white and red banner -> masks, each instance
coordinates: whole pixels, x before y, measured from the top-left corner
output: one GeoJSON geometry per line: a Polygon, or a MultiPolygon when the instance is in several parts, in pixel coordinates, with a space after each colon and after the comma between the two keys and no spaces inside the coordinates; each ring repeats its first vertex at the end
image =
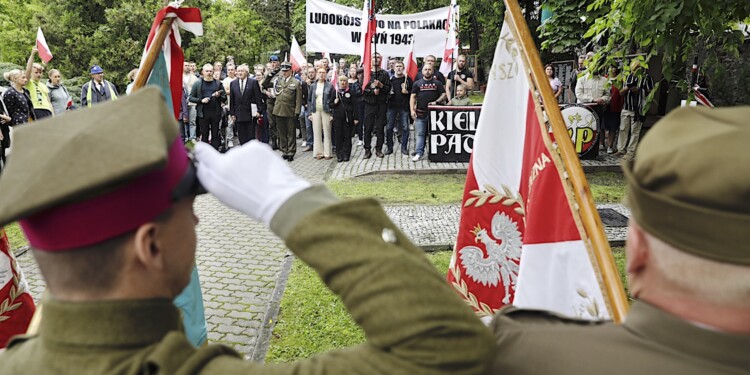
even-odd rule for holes
{"type": "Polygon", "coordinates": [[[541,112],[530,84],[530,79],[522,60],[521,48],[507,22],[505,22],[497,45],[483,108],[474,142],[472,158],[468,170],[458,236],[447,279],[461,296],[483,317],[491,317],[502,306],[512,304],[522,307],[550,310],[576,317],[600,319],[609,317],[591,259],[582,239],[585,234],[570,206],[571,198],[567,196],[561,180],[562,163],[557,154],[549,151],[554,141],[540,121],[541,112]]]}
{"type": "Polygon", "coordinates": [[[175,18],[168,35],[163,44],[162,49],[166,63],[172,100],[171,101],[176,119],[179,115],[181,103],[184,55],[181,46],[181,38],[179,29],[184,29],[198,36],[203,35],[203,27],[201,14],[199,8],[177,8],[169,6],[160,10],[157,14],[150,31],[144,50],[141,62],[142,66],[162,21],[166,18],[175,18]]]}
{"type": "Polygon", "coordinates": [[[53,57],[53,56],[44,36],[43,32],[39,26],[36,39],[36,44],[38,51],[40,57],[44,63],[48,63],[53,57]]]}
{"type": "Polygon", "coordinates": [[[459,44],[458,34],[459,16],[459,9],[456,0],[452,0],[449,9],[448,21],[446,25],[446,30],[447,34],[443,56],[439,70],[443,74],[447,77],[451,70],[453,70],[453,56],[458,52],[459,44]]]}
{"type": "Polygon", "coordinates": [[[292,42],[290,50],[290,53],[292,68],[294,72],[300,71],[302,64],[307,62],[304,54],[301,49],[295,36],[292,37],[292,42]]]}
{"type": "MultiPolygon", "coordinates": [[[[442,7],[423,12],[400,15],[376,14],[377,28],[372,39],[378,52],[384,56],[406,56],[412,44],[415,44],[415,53],[418,58],[433,54],[439,58],[443,56],[445,43],[447,18],[449,7],[442,7]]],[[[326,52],[351,55],[362,55],[364,35],[363,24],[367,24],[367,16],[362,9],[351,8],[325,0],[306,0],[306,51],[311,52],[326,52]]]]}
{"type": "Polygon", "coordinates": [[[35,311],[35,307],[33,299],[29,293],[28,286],[22,272],[18,266],[7,238],[4,229],[0,228],[0,348],[4,348],[11,337],[17,335],[26,333],[35,311]]]}

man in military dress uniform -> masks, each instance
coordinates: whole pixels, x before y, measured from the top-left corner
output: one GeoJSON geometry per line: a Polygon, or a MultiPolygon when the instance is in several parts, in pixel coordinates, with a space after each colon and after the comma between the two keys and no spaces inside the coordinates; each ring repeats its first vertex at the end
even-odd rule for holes
{"type": "Polygon", "coordinates": [[[0,182],[0,225],[19,220],[49,290],[37,335],[15,337],[0,357],[2,374],[349,374],[483,374],[489,367],[492,350],[492,335],[452,290],[415,245],[394,225],[374,198],[340,203],[324,186],[314,186],[296,175],[268,146],[254,140],[223,155],[203,142],[195,146],[195,162],[191,162],[178,135],[178,125],[157,88],[145,88],[126,98],[46,120],[18,130],[14,141],[19,144],[0,182]],[[197,218],[193,210],[194,199],[204,188],[229,207],[249,215],[269,226],[299,258],[311,265],[334,292],[338,294],[369,340],[363,345],[288,364],[268,365],[246,361],[230,347],[210,344],[196,349],[187,341],[172,299],[187,285],[195,260],[197,218]],[[108,147],[95,147],[106,139],[108,147]]]}
{"type": "Polygon", "coordinates": [[[276,99],[273,111],[276,121],[276,126],[278,134],[278,146],[281,151],[285,160],[292,161],[296,152],[296,125],[301,109],[303,103],[302,96],[302,87],[300,81],[294,78],[291,63],[285,61],[281,66],[281,74],[276,80],[273,89],[276,95],[276,99]]]}
{"type": "Polygon", "coordinates": [[[269,123],[268,126],[270,138],[270,145],[274,150],[278,148],[278,135],[276,118],[273,114],[275,105],[276,98],[275,83],[281,76],[279,64],[279,58],[275,55],[271,55],[269,59],[270,69],[267,71],[261,84],[261,88],[263,89],[266,96],[266,105],[269,123]]]}
{"type": "Polygon", "coordinates": [[[526,310],[509,307],[501,310],[492,323],[498,345],[492,374],[750,374],[750,205],[750,153],[745,151],[750,141],[750,106],[718,109],[684,108],[673,111],[648,132],[637,151],[637,159],[622,163],[628,186],[628,200],[632,210],[626,247],[630,294],[635,299],[623,325],[577,320],[542,311],[526,310]]]}

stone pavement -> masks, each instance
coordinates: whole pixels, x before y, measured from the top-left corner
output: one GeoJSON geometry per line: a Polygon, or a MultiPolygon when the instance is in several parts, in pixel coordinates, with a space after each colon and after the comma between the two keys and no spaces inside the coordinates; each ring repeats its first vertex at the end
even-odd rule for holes
{"type": "MultiPolygon", "coordinates": [[[[293,257],[280,240],[262,225],[225,206],[209,195],[196,198],[195,210],[200,222],[197,228],[198,240],[196,259],[201,279],[210,341],[228,344],[250,359],[262,361],[265,356],[293,257]]],[[[334,160],[314,160],[311,152],[301,152],[301,146],[291,165],[297,173],[315,183],[321,183],[330,178],[340,179],[373,173],[464,173],[467,163],[431,163],[424,159],[416,163],[401,154],[397,146],[396,153],[381,159],[374,156],[368,160],[363,159],[362,146],[353,146],[352,162],[338,163],[334,160]]],[[[396,224],[419,245],[427,249],[447,249],[453,246],[457,230],[460,205],[419,206],[411,205],[389,205],[384,208],[396,224]]],[[[39,301],[45,286],[30,252],[21,249],[17,252],[19,264],[24,271],[34,298],[39,301]]],[[[616,167],[615,160],[606,157],[601,160],[582,163],[592,168],[605,170],[616,167]]],[[[616,204],[614,210],[629,216],[629,211],[616,204]]],[[[612,236],[625,236],[613,231],[612,236]]]]}

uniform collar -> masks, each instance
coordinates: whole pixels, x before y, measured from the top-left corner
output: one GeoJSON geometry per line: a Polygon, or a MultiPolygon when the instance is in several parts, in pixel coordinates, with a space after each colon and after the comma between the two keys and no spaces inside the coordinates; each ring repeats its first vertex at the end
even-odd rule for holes
{"type": "Polygon", "coordinates": [[[750,346],[750,335],[731,334],[700,327],[671,315],[643,301],[635,301],[632,306],[623,325],[626,329],[639,336],[686,354],[694,358],[704,358],[710,361],[744,369],[750,368],[750,356],[747,351],[750,346]]]}
{"type": "Polygon", "coordinates": [[[167,299],[129,300],[82,302],[63,302],[48,298],[43,301],[44,311],[38,335],[47,344],[51,345],[114,346],[144,346],[160,341],[169,331],[182,330],[182,326],[177,308],[167,299]]]}

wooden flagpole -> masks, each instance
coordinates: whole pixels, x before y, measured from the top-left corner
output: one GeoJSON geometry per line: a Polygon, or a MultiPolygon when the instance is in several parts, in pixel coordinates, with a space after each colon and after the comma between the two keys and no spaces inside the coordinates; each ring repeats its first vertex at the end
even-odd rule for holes
{"type": "Polygon", "coordinates": [[[522,47],[519,49],[528,63],[529,72],[534,83],[542,98],[552,131],[557,142],[563,163],[573,187],[575,198],[581,218],[582,223],[588,235],[602,279],[605,297],[611,310],[612,319],[619,324],[623,321],[628,309],[628,301],[598,213],[587,181],[572,142],[564,141],[570,139],[563,117],[543,69],[543,65],[517,0],[504,0],[506,7],[506,22],[510,22],[522,47]]]}
{"type": "Polygon", "coordinates": [[[132,91],[134,92],[146,85],[148,79],[154,66],[165,40],[169,33],[175,17],[167,17],[162,21],[158,30],[152,42],[146,57],[143,63],[139,68],[132,91]]]}

